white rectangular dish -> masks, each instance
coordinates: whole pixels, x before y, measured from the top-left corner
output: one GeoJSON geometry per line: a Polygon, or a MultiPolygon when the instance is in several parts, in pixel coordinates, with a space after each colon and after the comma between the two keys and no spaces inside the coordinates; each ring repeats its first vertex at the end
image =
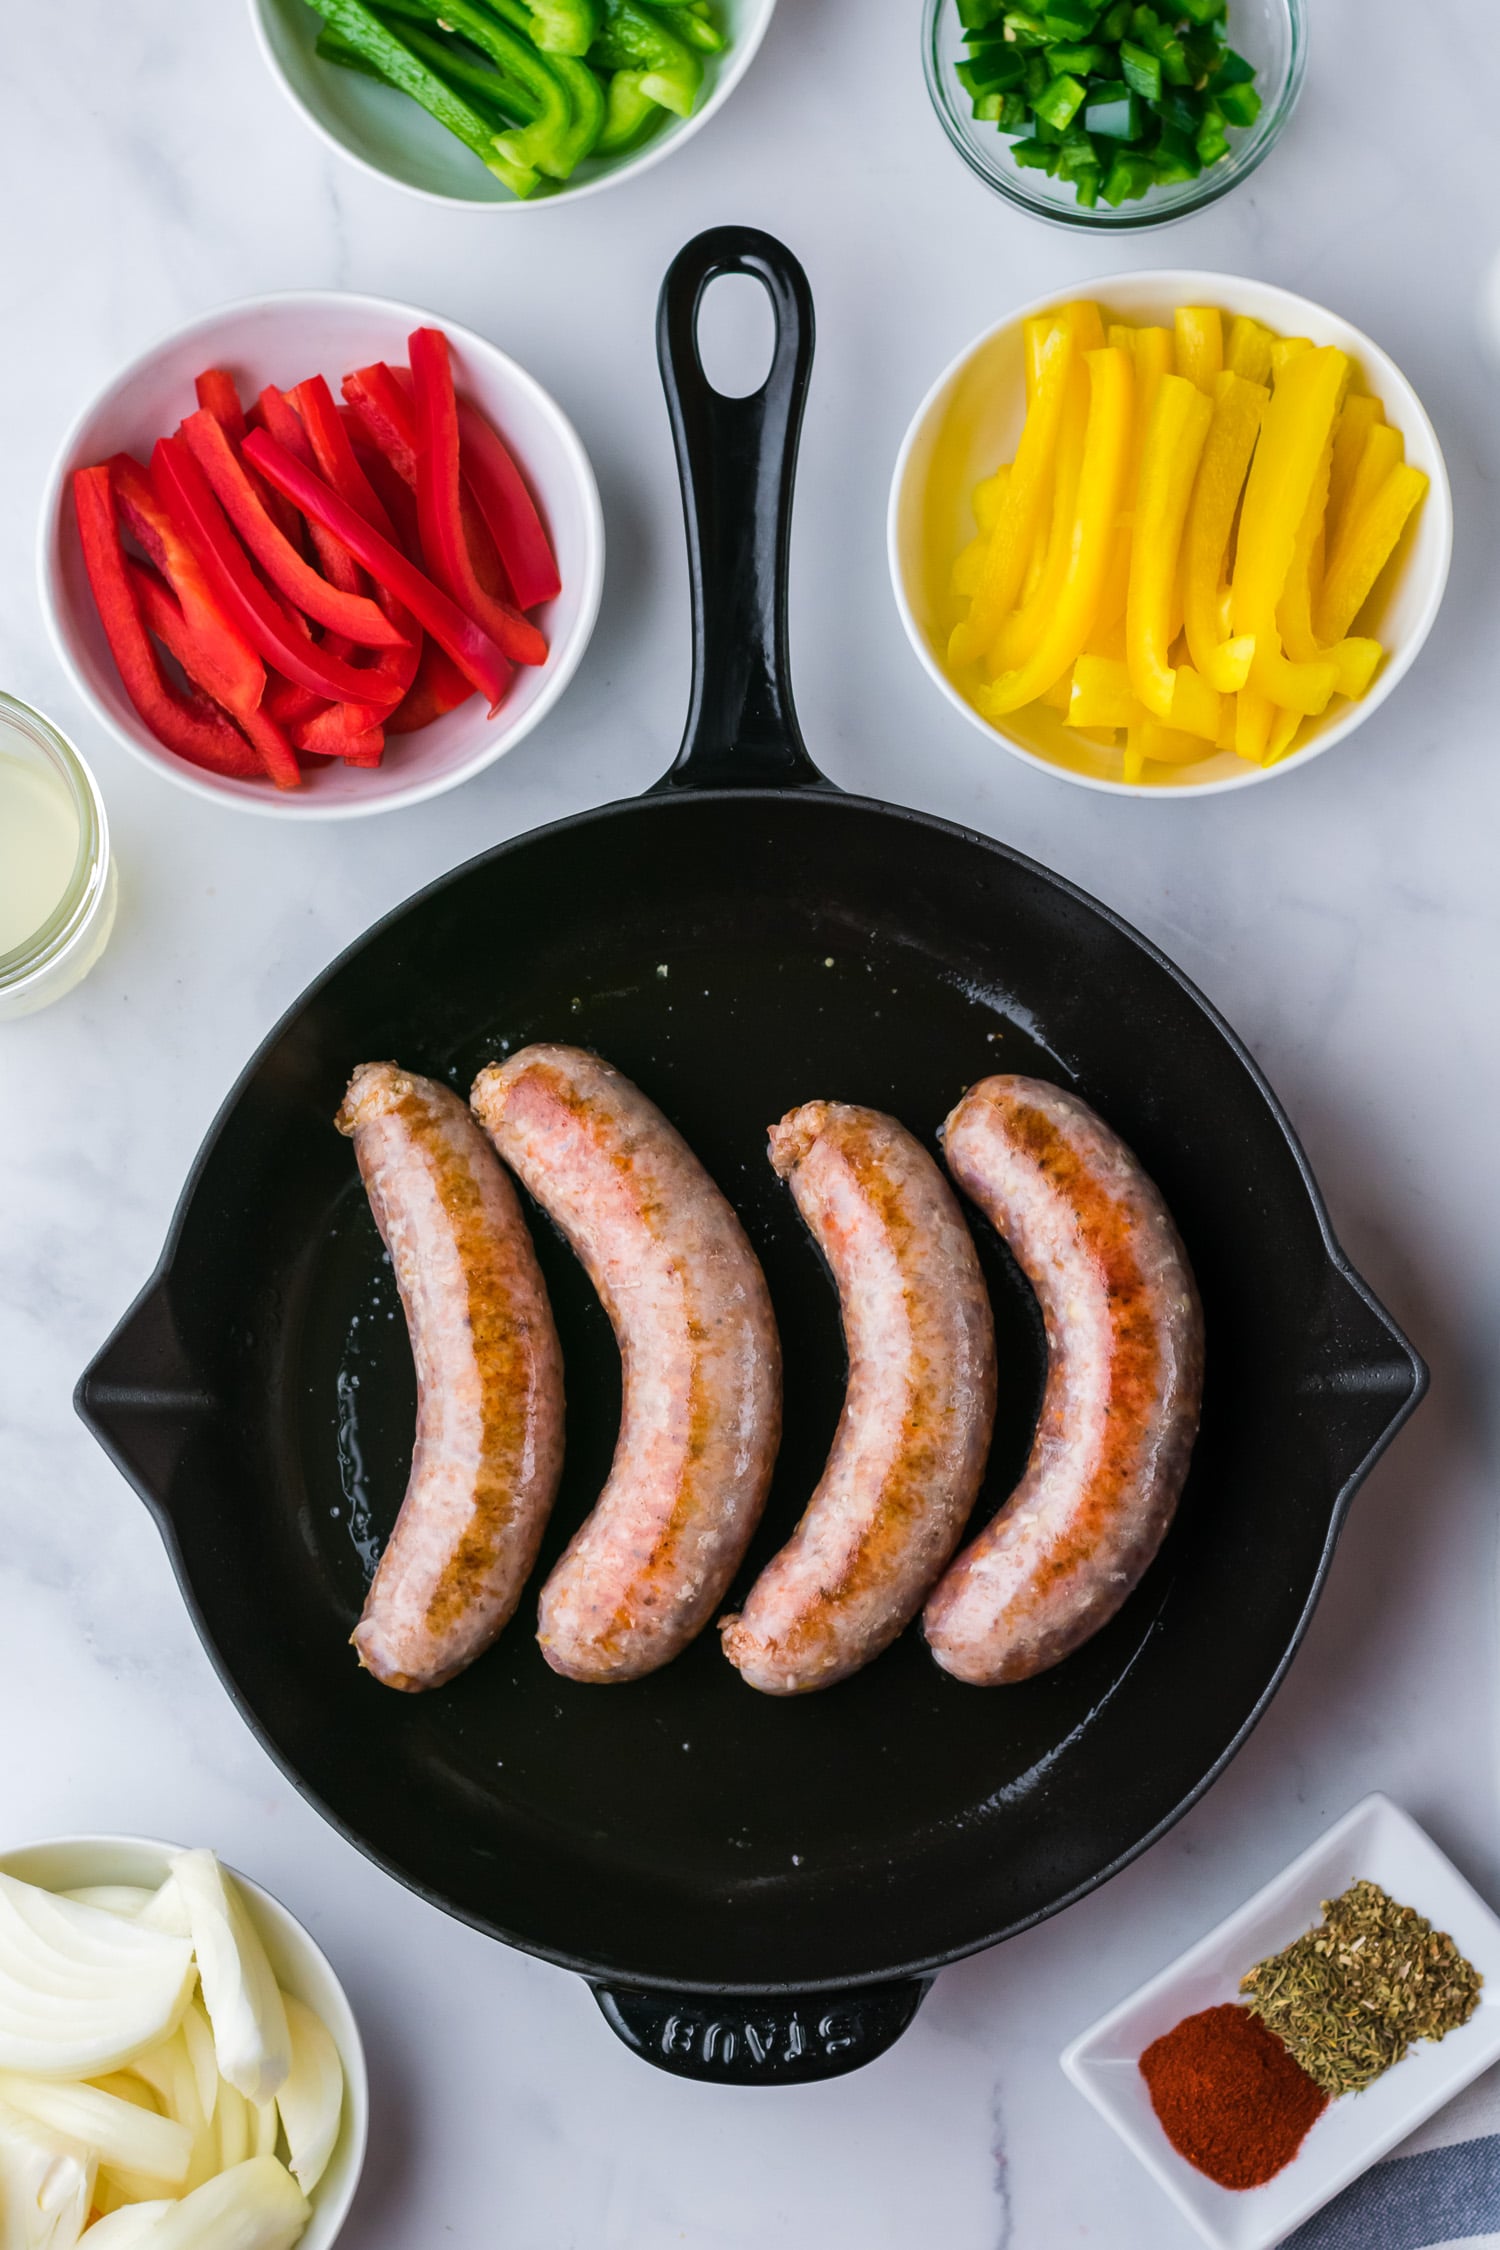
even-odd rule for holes
{"type": "Polygon", "coordinates": [[[1360,1802],[1303,1855],[1180,1958],[1085,2031],[1060,2056],[1065,2073],[1122,2137],[1212,2250],[1269,2250],[1500,2058],[1500,1920],[1411,1818],[1381,1794],[1360,1802]],[[1479,2006],[1470,2022],[1438,2043],[1422,2043],[1366,2091],[1334,2101],[1317,2120],[1292,2163],[1261,2188],[1236,2192],[1219,2187],[1176,2154],[1157,2120],[1138,2063],[1143,2049],[1189,2014],[1239,1998],[1239,1979],[1261,1959],[1282,1949],[1319,1920],[1321,1904],[1362,1878],[1371,1880],[1448,1933],[1484,1979],[1479,2006]]]}

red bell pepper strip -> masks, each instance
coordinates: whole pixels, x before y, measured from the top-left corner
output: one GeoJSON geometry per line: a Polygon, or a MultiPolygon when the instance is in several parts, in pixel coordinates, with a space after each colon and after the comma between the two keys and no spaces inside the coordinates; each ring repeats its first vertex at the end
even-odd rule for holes
{"type": "MultiPolygon", "coordinates": [[[[153,477],[180,532],[193,546],[227,615],[265,659],[285,675],[334,701],[361,699],[370,680],[296,630],[275,598],[257,576],[189,447],[182,439],[168,437],[158,440],[152,458],[153,477]]],[[[257,430],[247,440],[247,449],[264,445],[281,462],[289,458],[257,430]]]]}
{"type": "Polygon", "coordinates": [[[265,772],[280,788],[297,787],[301,780],[293,745],[261,700],[242,709],[226,697],[212,650],[194,631],[169,588],[148,566],[127,559],[127,567],[146,628],[167,648],[193,683],[226,707],[255,749],[265,772]]]}
{"type": "Polygon", "coordinates": [[[298,748],[313,754],[343,758],[346,762],[363,765],[379,764],[384,745],[383,727],[362,729],[349,722],[350,705],[327,707],[295,723],[289,731],[298,748]]]}
{"type": "MultiPolygon", "coordinates": [[[[402,546],[386,509],[358,461],[338,407],[321,374],[298,385],[289,400],[299,417],[318,469],[332,489],[383,536],[402,546]]],[[[380,674],[382,693],[387,686],[403,699],[414,682],[425,637],[420,623],[385,588],[379,588],[379,600],[391,622],[401,630],[407,646],[383,652],[375,669],[380,674]]],[[[385,710],[351,705],[344,708],[350,732],[370,733],[385,710]]],[[[376,757],[364,756],[351,762],[378,762],[376,757]]]]}
{"type": "Polygon", "coordinates": [[[356,643],[371,647],[398,647],[405,639],[374,602],[361,593],[349,593],[329,583],[290,545],[263,506],[240,459],[217,420],[202,408],[184,420],[179,434],[187,441],[210,486],[244,543],[278,591],[308,617],[356,643]]]}
{"type": "Polygon", "coordinates": [[[502,652],[482,629],[320,478],[309,473],[263,431],[256,430],[247,438],[247,458],[308,517],[335,533],[378,582],[397,598],[447,651],[464,675],[488,698],[492,716],[508,690],[513,669],[502,652]]]}
{"type": "Polygon", "coordinates": [[[514,663],[545,664],[548,647],[542,634],[512,606],[486,592],[479,579],[464,531],[458,414],[447,339],[440,330],[422,328],[409,338],[420,446],[418,456],[417,501],[424,557],[430,570],[461,608],[474,618],[514,663]]]}
{"type": "Polygon", "coordinates": [[[387,735],[414,732],[463,704],[472,693],[469,683],[436,642],[428,639],[415,680],[407,696],[384,723],[387,735]]]}
{"type": "Polygon", "coordinates": [[[562,589],[554,553],[533,499],[513,459],[493,427],[468,401],[459,400],[457,406],[463,474],[493,537],[518,606],[525,611],[556,598],[562,589]]]}
{"type": "Polygon", "coordinates": [[[227,620],[211,592],[194,555],[176,531],[146,472],[128,456],[117,456],[110,466],[116,505],[144,547],[162,560],[171,581],[170,587],[145,566],[131,562],[129,568],[140,611],[149,631],[162,641],[189,677],[231,715],[259,753],[265,772],[281,787],[296,787],[300,778],[293,749],[272,716],[261,709],[267,677],[261,659],[227,620]]]}
{"type": "MultiPolygon", "coordinates": [[[[248,423],[233,380],[224,369],[212,368],[196,377],[195,388],[199,405],[214,415],[232,443],[238,448],[247,433],[248,423]]],[[[300,547],[302,532],[300,519],[281,496],[254,479],[255,488],[270,517],[290,543],[300,547]]]]}
{"type": "MultiPolygon", "coordinates": [[[[305,429],[295,408],[277,387],[267,385],[248,414],[251,426],[263,428],[298,461],[311,470],[316,466],[305,429]]],[[[320,526],[309,524],[304,527],[309,532],[324,574],[333,584],[352,592],[362,592],[365,582],[349,553],[320,526]]],[[[278,505],[288,508],[300,526],[303,520],[280,493],[273,494],[278,505]]]]}
{"type": "Polygon", "coordinates": [[[265,686],[265,668],[256,652],[224,615],[193,549],[179,533],[151,479],[149,472],[129,455],[114,455],[109,464],[113,497],[124,524],[139,542],[168,583],[205,662],[211,666],[220,685],[208,689],[235,716],[258,706],[265,686]]]}
{"type": "Polygon", "coordinates": [[[396,542],[410,558],[420,556],[420,534],[414,493],[380,449],[361,435],[352,439],[356,459],[395,528],[396,542]]]}
{"type": "Polygon", "coordinates": [[[344,376],[341,393],[362,420],[371,437],[408,486],[416,488],[419,442],[416,418],[410,397],[398,382],[392,369],[382,361],[344,376]]]}
{"type": "Polygon", "coordinates": [[[290,394],[290,402],[300,416],[318,473],[386,539],[399,544],[396,527],[358,460],[347,428],[324,378],[320,374],[299,384],[290,394]]]}
{"type": "Polygon", "coordinates": [[[258,778],[262,768],[255,753],[222,712],[205,700],[187,701],[166,682],[138,611],[113,504],[110,469],[102,465],[74,472],[72,490],[84,562],[102,625],[129,699],[144,723],[168,749],[203,768],[235,778],[258,778]]]}
{"type": "Polygon", "coordinates": [[[233,443],[241,443],[247,433],[245,415],[232,377],[223,368],[209,368],[195,379],[195,392],[199,407],[213,415],[233,443]]]}

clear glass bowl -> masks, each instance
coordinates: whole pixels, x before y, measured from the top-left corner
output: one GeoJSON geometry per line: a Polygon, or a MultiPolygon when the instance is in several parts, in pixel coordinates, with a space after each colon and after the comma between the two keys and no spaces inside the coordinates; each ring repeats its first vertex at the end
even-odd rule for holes
{"type": "Polygon", "coordinates": [[[929,94],[947,136],[970,169],[995,192],[1035,217],[1064,226],[1121,233],[1172,223],[1212,204],[1250,175],[1274,146],[1295,107],[1305,73],[1308,35],[1305,0],[1229,0],[1227,28],[1230,44],[1254,65],[1263,107],[1253,127],[1230,130],[1231,152],[1192,181],[1154,187],[1142,198],[1113,209],[1101,202],[1092,209],[1078,205],[1071,183],[1017,167],[1010,156],[1010,137],[973,117],[971,99],[955,74],[967,51],[955,0],[926,0],[923,27],[923,63],[929,94]]]}
{"type": "Polygon", "coordinates": [[[36,928],[0,955],[0,1020],[22,1016],[59,998],[85,977],[103,952],[113,926],[117,893],[106,811],[94,779],[83,759],[51,724],[24,704],[0,692],[0,754],[23,768],[29,765],[60,779],[77,820],[77,848],[61,894],[36,928]]]}

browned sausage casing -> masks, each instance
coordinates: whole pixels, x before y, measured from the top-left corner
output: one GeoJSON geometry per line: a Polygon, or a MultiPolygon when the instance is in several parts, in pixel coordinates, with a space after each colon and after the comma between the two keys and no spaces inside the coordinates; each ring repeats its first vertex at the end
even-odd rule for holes
{"type": "Polygon", "coordinates": [[[1203,1369],[1202,1318],[1194,1280],[1172,1217],[1130,1151],[1082,1101],[1050,1084],[1021,1077],[992,1077],[973,1087],[948,1118],[943,1135],[948,1169],[1002,1234],[1040,1302],[1050,1358],[1038,1429],[1022,1481],[989,1526],[959,1556],[927,1601],[923,1628],[939,1664],[963,1681],[983,1685],[1024,1680],[1056,1664],[1106,1623],[1139,1581],[1162,1542],[1183,1488],[1198,1423],[1203,1369]]]}
{"type": "Polygon", "coordinates": [[[638,1088],[591,1052],[537,1044],[479,1074],[472,1105],[499,1152],[569,1239],[613,1324],[622,1357],[622,1424],[609,1478],[592,1513],[574,1537],[542,1590],[539,1637],[548,1664],[570,1678],[601,1683],[635,1679],[666,1664],[696,1636],[720,1602],[763,1510],[781,1432],[780,1344],[762,1270],[730,1205],[674,1128],[638,1088]]]}
{"type": "Polygon", "coordinates": [[[352,1638],[362,1664],[389,1687],[412,1691],[441,1686],[488,1648],[515,1610],[555,1497],[563,1456],[563,1369],[550,1306],[515,1191],[462,1101],[444,1086],[384,1062],[357,1069],[335,1122],[351,1138],[377,1225],[391,1257],[417,1367],[418,1415],[411,1475],[401,1510],[352,1638]]]}
{"type": "Polygon", "coordinates": [[[977,1496],[991,1437],[995,1396],[994,1327],[977,1254],[957,1202],[933,1159],[901,1124],[876,1110],[816,1101],[794,1111],[770,1130],[770,1157],[827,1260],[839,1291],[849,1367],[844,1406],[827,1466],[793,1537],[759,1576],[740,1615],[722,1620],[724,1650],[752,1687],[789,1696],[835,1684],[873,1659],[901,1633],[953,1552],[977,1496]]]}

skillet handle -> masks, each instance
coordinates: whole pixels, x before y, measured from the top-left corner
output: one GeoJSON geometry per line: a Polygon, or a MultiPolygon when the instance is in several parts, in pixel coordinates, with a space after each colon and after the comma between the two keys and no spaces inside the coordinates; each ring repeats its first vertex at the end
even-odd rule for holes
{"type": "Polygon", "coordinates": [[[679,757],[657,787],[829,787],[807,752],[797,720],[790,682],[787,625],[789,540],[796,458],[814,346],[814,314],[807,278],[796,258],[772,236],[745,226],[723,226],[700,234],[679,253],[665,277],[658,306],[658,354],[683,490],[693,624],[693,674],[690,710],[679,757]],[[761,389],[744,398],[729,398],[712,388],[702,363],[696,332],[703,295],[714,278],[747,273],[765,286],[776,317],[776,342],[770,370],[761,389]]]}
{"type": "Polygon", "coordinates": [[[797,1994],[688,1996],[594,1983],[591,1990],[615,2035],[642,2059],[674,2075],[719,2084],[784,2085],[819,2081],[849,2073],[882,2055],[908,2027],[931,1986],[932,1976],[920,1976],[838,1992],[797,1994]]]}

